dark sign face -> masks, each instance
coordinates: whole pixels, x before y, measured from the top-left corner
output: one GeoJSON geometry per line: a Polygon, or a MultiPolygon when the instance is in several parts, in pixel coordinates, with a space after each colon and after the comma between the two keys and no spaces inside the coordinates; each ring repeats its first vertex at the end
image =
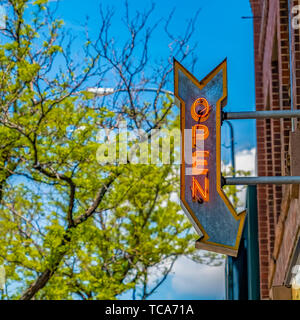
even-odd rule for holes
{"type": "Polygon", "coordinates": [[[180,196],[183,209],[192,222],[196,230],[201,237],[197,244],[198,248],[234,256],[237,254],[245,219],[245,212],[238,215],[223,191],[221,187],[221,109],[226,105],[227,95],[227,65],[226,60],[222,63],[205,78],[200,82],[175,60],[174,64],[175,96],[180,101],[181,115],[182,148],[181,171],[181,192],[180,196]]]}

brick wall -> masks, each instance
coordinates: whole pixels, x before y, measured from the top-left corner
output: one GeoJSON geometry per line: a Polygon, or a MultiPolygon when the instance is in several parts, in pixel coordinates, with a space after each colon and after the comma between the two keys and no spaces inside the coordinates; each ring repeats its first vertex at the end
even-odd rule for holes
{"type": "MultiPolygon", "coordinates": [[[[294,55],[292,57],[292,70],[294,70],[293,75],[293,102],[294,106],[300,106],[300,30],[292,30],[292,37],[291,35],[292,41],[292,50],[294,51],[294,55]]],[[[294,6],[300,4],[298,0],[294,0],[292,1],[294,6]]],[[[295,124],[300,130],[300,122],[298,119],[298,124],[295,120],[295,124]]]]}
{"type": "MultiPolygon", "coordinates": [[[[253,12],[255,64],[256,110],[285,110],[290,109],[291,105],[290,75],[289,20],[288,0],[250,0],[253,12]]],[[[258,226],[259,234],[260,282],[261,299],[269,299],[270,288],[275,285],[282,285],[286,276],[290,260],[300,224],[300,203],[297,197],[292,197],[293,192],[291,186],[261,185],[258,188],[258,226]]],[[[289,174],[289,137],[291,129],[291,120],[281,119],[257,120],[257,167],[259,176],[280,176],[289,174]]],[[[293,81],[293,98],[295,105],[300,105],[300,41],[299,32],[295,32],[291,35],[293,39],[292,45],[293,55],[292,69],[293,81]]]]}

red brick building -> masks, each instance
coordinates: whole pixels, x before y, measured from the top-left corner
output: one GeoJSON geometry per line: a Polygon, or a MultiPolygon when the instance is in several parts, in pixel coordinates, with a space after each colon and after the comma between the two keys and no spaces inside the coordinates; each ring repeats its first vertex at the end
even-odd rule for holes
{"type": "MultiPolygon", "coordinates": [[[[253,13],[255,61],[256,103],[256,110],[286,110],[300,108],[300,30],[295,28],[295,22],[299,13],[294,6],[299,5],[298,0],[250,0],[253,13]]],[[[290,186],[266,185],[261,185],[257,187],[258,207],[258,227],[260,282],[260,293],[261,299],[290,299],[292,291],[290,287],[293,266],[300,265],[299,243],[300,227],[300,198],[299,185],[290,186]]],[[[300,176],[300,120],[280,119],[257,120],[257,167],[259,176],[278,176],[293,175],[300,176]]]]}

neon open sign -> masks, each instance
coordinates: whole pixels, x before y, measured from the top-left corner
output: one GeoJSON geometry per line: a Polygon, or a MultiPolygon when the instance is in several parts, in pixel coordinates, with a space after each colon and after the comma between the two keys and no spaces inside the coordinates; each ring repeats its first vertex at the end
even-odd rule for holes
{"type": "Polygon", "coordinates": [[[174,61],[174,90],[181,112],[181,128],[182,138],[181,185],[180,196],[182,208],[193,224],[200,237],[197,247],[207,250],[236,256],[237,254],[245,219],[245,212],[238,215],[223,191],[221,185],[221,109],[226,106],[227,96],[227,64],[225,60],[200,82],[178,62],[174,61]]]}

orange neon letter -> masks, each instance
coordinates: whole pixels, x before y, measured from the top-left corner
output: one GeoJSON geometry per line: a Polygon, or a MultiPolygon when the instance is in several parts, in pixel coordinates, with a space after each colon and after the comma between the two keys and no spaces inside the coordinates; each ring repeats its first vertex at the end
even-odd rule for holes
{"type": "Polygon", "coordinates": [[[207,139],[209,135],[209,131],[207,126],[198,124],[194,126],[193,125],[192,131],[192,135],[193,147],[196,148],[196,141],[199,140],[205,140],[207,139]],[[200,130],[200,134],[199,132],[200,130]]]}
{"type": "MultiPolygon", "coordinates": [[[[193,119],[198,122],[198,121],[203,122],[207,120],[209,116],[210,107],[208,101],[204,98],[200,98],[196,100],[195,101],[191,108],[191,114],[193,119]],[[196,112],[196,108],[199,106],[203,106],[203,110],[199,113],[196,112]]],[[[197,111],[199,112],[201,110],[197,111]]]]}
{"type": "Polygon", "coordinates": [[[196,198],[197,192],[200,194],[202,200],[206,202],[209,202],[209,180],[206,176],[205,179],[205,187],[203,191],[203,189],[197,180],[193,177],[192,184],[192,196],[193,200],[197,200],[197,196],[196,198]]]}
{"type": "Polygon", "coordinates": [[[193,157],[192,172],[193,175],[205,175],[208,173],[208,169],[204,167],[208,165],[206,159],[209,158],[209,154],[211,154],[207,151],[197,151],[193,153],[193,157]]]}

